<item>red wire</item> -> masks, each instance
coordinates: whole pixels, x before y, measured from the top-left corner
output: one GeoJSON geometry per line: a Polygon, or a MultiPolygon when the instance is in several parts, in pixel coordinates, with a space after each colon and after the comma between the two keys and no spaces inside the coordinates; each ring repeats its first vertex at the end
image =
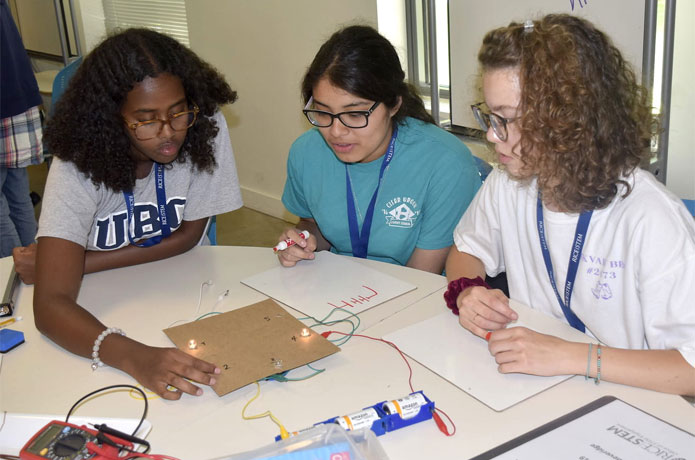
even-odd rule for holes
{"type": "Polygon", "coordinates": [[[415,391],[412,384],[412,380],[413,372],[411,367],[408,361],[402,351],[393,343],[383,339],[368,336],[360,334],[356,334],[346,333],[338,331],[327,331],[329,336],[332,333],[334,333],[346,336],[359,337],[365,338],[376,341],[379,341],[391,346],[398,352],[405,362],[408,368],[409,372],[408,384],[411,390],[411,393],[415,391]]]}
{"type": "MultiPolygon", "coordinates": [[[[359,337],[381,342],[382,342],[394,348],[400,355],[407,365],[409,373],[408,383],[412,394],[415,392],[412,383],[413,372],[412,368],[403,352],[392,342],[379,338],[377,338],[360,334],[354,334],[337,331],[327,331],[321,334],[324,338],[328,338],[329,335],[333,333],[339,334],[344,336],[359,337]]],[[[433,412],[433,417],[440,431],[447,436],[453,436],[456,432],[456,425],[448,414],[439,408],[435,408],[435,412],[433,412]],[[449,421],[453,429],[451,433],[436,412],[437,411],[441,412],[449,421]]]]}
{"type": "Polygon", "coordinates": [[[435,420],[440,430],[447,436],[451,437],[456,433],[457,429],[455,424],[449,415],[444,411],[438,407],[436,407],[432,417],[436,417],[435,420]],[[450,432],[444,423],[441,419],[436,412],[440,412],[447,418],[453,429],[454,430],[450,432]]]}

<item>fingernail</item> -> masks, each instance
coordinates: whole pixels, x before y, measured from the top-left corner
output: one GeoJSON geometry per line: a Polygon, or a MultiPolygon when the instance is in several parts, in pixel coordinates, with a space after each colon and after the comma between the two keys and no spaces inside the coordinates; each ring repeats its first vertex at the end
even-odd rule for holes
{"type": "Polygon", "coordinates": [[[203,394],[203,390],[202,389],[198,389],[196,392],[196,396],[201,396],[203,394]]]}
{"type": "Polygon", "coordinates": [[[488,341],[489,341],[489,340],[491,336],[492,331],[488,331],[486,335],[485,336],[485,340],[488,341]]]}
{"type": "Polygon", "coordinates": [[[215,384],[216,383],[216,379],[214,377],[210,379],[209,385],[211,386],[215,384]]]}
{"type": "Polygon", "coordinates": [[[214,374],[219,374],[221,373],[221,369],[216,367],[214,371],[214,374]]]}

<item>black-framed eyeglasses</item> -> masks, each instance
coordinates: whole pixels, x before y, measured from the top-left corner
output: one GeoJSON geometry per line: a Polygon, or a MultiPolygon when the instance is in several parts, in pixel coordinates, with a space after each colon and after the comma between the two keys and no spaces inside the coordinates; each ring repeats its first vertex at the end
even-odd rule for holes
{"type": "Polygon", "coordinates": [[[500,141],[505,142],[508,137],[508,133],[507,124],[511,123],[519,119],[521,117],[509,118],[505,118],[497,114],[490,112],[485,112],[479,107],[485,102],[481,102],[470,106],[475,118],[483,131],[487,131],[491,126],[494,133],[500,141]]]}
{"type": "Polygon", "coordinates": [[[177,131],[182,131],[188,129],[195,123],[199,109],[196,104],[192,104],[192,109],[172,114],[170,114],[166,120],[158,119],[149,120],[141,122],[127,123],[127,127],[133,131],[137,140],[148,140],[157,137],[161,131],[165,123],[169,125],[172,130],[177,131]]]}
{"type": "Polygon", "coordinates": [[[333,123],[334,119],[339,119],[342,124],[349,128],[363,128],[367,126],[369,117],[381,102],[375,102],[368,110],[352,111],[346,111],[335,114],[325,111],[312,109],[308,108],[313,104],[313,97],[311,97],[302,111],[311,124],[318,127],[330,127],[333,123]]]}

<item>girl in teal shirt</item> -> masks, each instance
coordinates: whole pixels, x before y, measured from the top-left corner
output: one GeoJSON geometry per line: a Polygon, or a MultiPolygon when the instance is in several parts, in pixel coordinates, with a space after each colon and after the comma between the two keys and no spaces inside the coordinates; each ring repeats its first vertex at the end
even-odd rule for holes
{"type": "Polygon", "coordinates": [[[302,91],[305,103],[304,114],[314,127],[296,140],[290,150],[283,202],[289,211],[301,218],[297,227],[285,229],[279,240],[290,239],[298,243],[278,253],[280,263],[289,267],[304,259],[312,259],[316,250],[330,250],[337,253],[385,261],[437,273],[442,273],[447,252],[453,241],[452,230],[480,186],[480,177],[470,151],[460,140],[436,126],[413,87],[407,83],[396,52],[391,43],[369,26],[351,26],[338,31],[322,46],[304,77],[302,91]],[[305,241],[299,235],[300,230],[309,230],[310,236],[305,241]]]}

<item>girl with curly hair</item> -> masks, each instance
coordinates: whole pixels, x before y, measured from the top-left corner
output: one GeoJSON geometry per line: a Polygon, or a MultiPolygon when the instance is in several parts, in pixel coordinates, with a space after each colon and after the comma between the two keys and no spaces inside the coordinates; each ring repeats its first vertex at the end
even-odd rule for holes
{"type": "Polygon", "coordinates": [[[119,329],[107,327],[76,302],[83,274],[163,259],[186,252],[202,240],[209,217],[234,210],[242,205],[233,153],[225,120],[219,111],[220,106],[235,101],[236,94],[215,69],[170,37],[145,29],[129,29],[107,38],[84,59],[48,123],[43,140],[55,157],[48,176],[38,233],[38,245],[15,250],[15,264],[24,282],[35,282],[34,297],[35,324],[41,332],[72,353],[91,358],[93,370],[105,363],[123,370],[165,399],[179,399],[182,392],[202,395],[202,390],[190,381],[211,385],[220,371],[214,365],[192,357],[176,349],[150,347],[126,337],[119,329]]]}
{"type": "Polygon", "coordinates": [[[305,74],[302,86],[304,113],[314,127],[298,138],[290,148],[283,202],[288,210],[301,218],[298,228],[287,229],[280,237],[280,241],[290,239],[299,243],[277,253],[281,264],[289,267],[304,259],[313,259],[315,250],[329,250],[341,254],[374,259],[437,273],[442,272],[448,250],[453,242],[452,230],[480,186],[480,177],[470,151],[460,140],[435,125],[414,88],[407,83],[397,54],[391,43],[371,27],[356,25],[337,30],[322,46],[305,74]],[[311,236],[306,240],[299,238],[299,230],[308,230],[311,236]]]}
{"type": "Polygon", "coordinates": [[[539,20],[512,24],[487,33],[478,56],[482,69],[484,102],[471,107],[497,153],[501,167],[490,175],[455,230],[455,245],[448,256],[446,270],[450,284],[444,298],[465,329],[487,340],[500,372],[542,375],[583,374],[597,382],[604,380],[676,394],[695,394],[695,282],[695,224],[681,201],[639,166],[648,151],[653,122],[645,90],[636,83],[635,75],[608,37],[589,22],[571,15],[549,15],[539,20]],[[570,324],[600,343],[592,344],[571,342],[513,325],[518,315],[509,306],[509,298],[484,284],[485,274],[493,276],[506,270],[511,297],[570,324]]]}

